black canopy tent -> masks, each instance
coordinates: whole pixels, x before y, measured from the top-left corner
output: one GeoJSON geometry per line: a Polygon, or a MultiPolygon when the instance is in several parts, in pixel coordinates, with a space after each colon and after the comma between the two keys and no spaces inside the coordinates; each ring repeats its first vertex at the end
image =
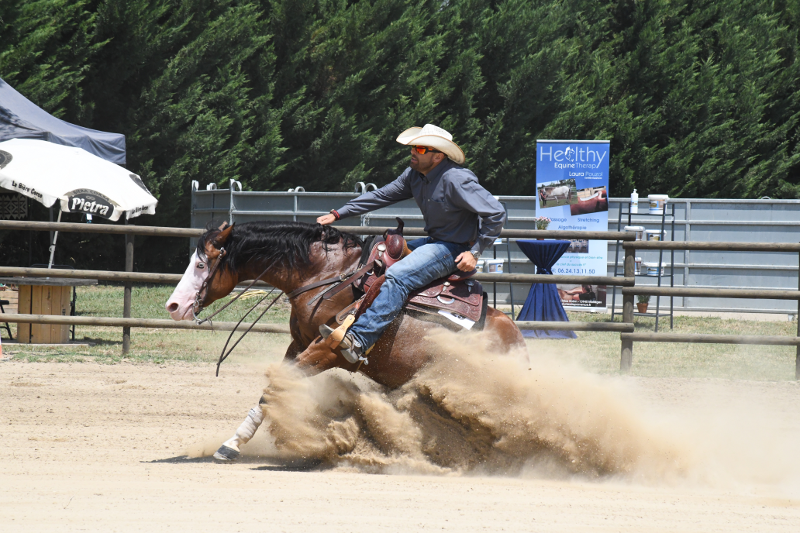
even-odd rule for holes
{"type": "MultiPolygon", "coordinates": [[[[126,140],[123,134],[100,131],[76,125],[54,117],[33,103],[0,78],[0,142],[17,138],[42,140],[62,145],[80,148],[111,163],[122,165],[126,164],[126,140]]],[[[10,191],[6,194],[0,194],[0,219],[23,219],[29,216],[29,200],[17,193],[10,191]]],[[[28,243],[29,265],[31,261],[31,232],[29,232],[28,243]]],[[[51,231],[51,261],[55,235],[51,231]]],[[[53,210],[51,206],[49,219],[53,222],[53,210]]]]}
{"type": "Polygon", "coordinates": [[[104,132],[75,125],[54,117],[28,100],[7,83],[0,78],[0,142],[16,138],[37,139],[67,146],[79,147],[110,162],[122,165],[126,164],[126,143],[124,134],[104,132]]]}

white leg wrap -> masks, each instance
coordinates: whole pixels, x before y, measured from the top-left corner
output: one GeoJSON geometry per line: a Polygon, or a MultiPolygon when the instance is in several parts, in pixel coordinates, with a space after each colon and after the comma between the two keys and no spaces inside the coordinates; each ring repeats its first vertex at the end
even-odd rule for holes
{"type": "Polygon", "coordinates": [[[247,417],[237,430],[235,435],[230,439],[223,444],[238,451],[239,451],[239,446],[248,442],[253,436],[263,421],[263,413],[260,405],[258,405],[249,411],[247,417]]]}

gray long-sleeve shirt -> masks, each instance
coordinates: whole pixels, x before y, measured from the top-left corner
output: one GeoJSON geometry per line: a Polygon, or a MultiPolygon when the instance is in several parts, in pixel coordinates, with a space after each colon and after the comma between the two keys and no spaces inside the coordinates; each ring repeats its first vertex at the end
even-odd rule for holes
{"type": "Polygon", "coordinates": [[[430,237],[439,240],[457,243],[474,243],[471,249],[482,253],[498,237],[506,219],[504,208],[487,190],[480,185],[474,173],[446,159],[425,175],[408,168],[395,180],[382,188],[364,194],[349,202],[337,211],[342,218],[366,213],[413,197],[421,210],[425,221],[425,230],[430,237]]]}

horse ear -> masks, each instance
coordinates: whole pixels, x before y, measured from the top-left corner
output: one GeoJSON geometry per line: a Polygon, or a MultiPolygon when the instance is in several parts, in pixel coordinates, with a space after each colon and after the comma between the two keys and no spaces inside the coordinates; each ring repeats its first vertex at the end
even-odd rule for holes
{"type": "Polygon", "coordinates": [[[227,241],[231,234],[235,224],[231,225],[227,225],[227,223],[222,225],[227,227],[221,228],[221,232],[214,238],[214,245],[218,248],[222,247],[227,241]]]}

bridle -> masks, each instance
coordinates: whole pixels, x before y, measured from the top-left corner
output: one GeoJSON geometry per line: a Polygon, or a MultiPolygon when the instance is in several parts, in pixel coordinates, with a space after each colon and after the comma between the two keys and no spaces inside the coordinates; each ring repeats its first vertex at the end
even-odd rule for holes
{"type": "MultiPolygon", "coordinates": [[[[230,299],[226,304],[204,319],[200,319],[196,314],[202,312],[203,308],[202,304],[207,295],[209,285],[220,266],[223,258],[228,254],[224,248],[220,248],[220,252],[195,297],[195,302],[192,309],[193,317],[198,325],[208,321],[213,326],[212,318],[224,310],[252,288],[255,283],[266,273],[269,267],[264,270],[262,274],[253,279],[249,285],[234,298],[230,299]]],[[[221,363],[228,357],[243,338],[260,320],[266,313],[278,300],[282,292],[280,291],[270,303],[262,312],[241,335],[228,351],[228,346],[232,337],[246,317],[268,297],[276,290],[274,286],[267,294],[256,302],[240,319],[231,332],[223,348],[216,367],[216,376],[218,376],[221,363]]]]}
{"type": "MultiPolygon", "coordinates": [[[[258,276],[254,278],[248,286],[235,297],[231,299],[224,305],[206,318],[201,319],[196,315],[204,309],[202,303],[206,298],[209,284],[219,267],[223,258],[227,253],[224,248],[220,248],[220,253],[206,278],[203,282],[195,297],[195,302],[192,309],[193,317],[198,325],[208,322],[213,325],[212,318],[227,308],[253,287],[254,284],[269,270],[269,266],[258,276]]],[[[263,297],[245,314],[242,320],[257,306],[263,301],[263,297]]],[[[275,302],[282,292],[280,292],[270,306],[275,302]]],[[[270,291],[267,296],[273,292],[275,288],[270,291]]]]}
{"type": "MultiPolygon", "coordinates": [[[[255,283],[269,270],[270,265],[234,298],[230,299],[226,304],[204,319],[200,319],[197,314],[203,311],[203,302],[207,296],[209,285],[220,266],[223,258],[228,254],[225,248],[221,247],[220,252],[210,269],[208,275],[204,280],[196,294],[192,310],[193,317],[198,325],[208,322],[213,325],[212,318],[232,304],[252,288],[255,283]]],[[[300,294],[322,286],[331,285],[335,286],[320,293],[307,304],[310,305],[321,297],[325,299],[330,298],[356,281],[368,270],[374,267],[374,261],[357,270],[302,286],[287,294],[288,299],[292,299],[300,294]]],[[[221,363],[228,357],[243,338],[260,320],[272,306],[276,303],[283,292],[280,291],[230,348],[228,346],[232,337],[246,317],[275,291],[275,286],[270,291],[255,303],[241,318],[231,332],[221,352],[216,369],[216,376],[218,376],[221,363]]]]}
{"type": "MultiPolygon", "coordinates": [[[[203,310],[203,302],[207,296],[209,284],[213,278],[221,264],[223,258],[227,255],[227,252],[223,246],[214,263],[210,269],[208,274],[204,280],[196,294],[192,310],[193,317],[198,324],[200,324],[210,319],[212,317],[209,317],[201,321],[197,315],[203,310]]],[[[217,311],[213,316],[217,314],[220,311],[217,311]]]]}

